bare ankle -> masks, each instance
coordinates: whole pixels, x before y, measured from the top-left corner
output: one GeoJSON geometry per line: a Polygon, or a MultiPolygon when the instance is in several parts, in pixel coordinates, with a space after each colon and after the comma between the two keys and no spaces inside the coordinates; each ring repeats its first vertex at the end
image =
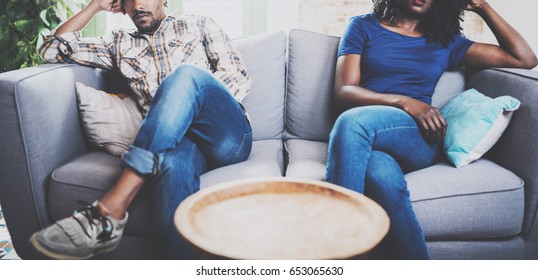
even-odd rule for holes
{"type": "Polygon", "coordinates": [[[100,201],[99,200],[97,207],[97,208],[102,216],[110,216],[116,219],[123,219],[125,216],[125,211],[118,210],[118,208],[117,207],[113,207],[113,211],[109,210],[109,208],[100,201]]]}

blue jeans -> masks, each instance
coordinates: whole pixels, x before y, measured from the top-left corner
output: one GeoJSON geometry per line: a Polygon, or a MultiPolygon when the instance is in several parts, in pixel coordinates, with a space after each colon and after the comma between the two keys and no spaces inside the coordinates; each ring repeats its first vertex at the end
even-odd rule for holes
{"type": "Polygon", "coordinates": [[[208,170],[244,161],[248,158],[252,145],[252,130],[244,111],[225,86],[208,72],[193,66],[184,65],[179,67],[168,76],[159,87],[149,111],[133,144],[123,156],[122,165],[126,166],[145,177],[147,184],[152,187],[154,214],[157,232],[170,258],[194,259],[194,255],[179,234],[172,219],[178,206],[185,198],[199,190],[200,176],[208,170]]]}
{"type": "Polygon", "coordinates": [[[441,155],[440,144],[430,144],[426,142],[413,118],[404,111],[393,107],[383,106],[366,106],[351,109],[343,113],[337,120],[330,136],[327,166],[326,181],[342,186],[366,195],[382,206],[389,216],[391,224],[388,235],[374,251],[374,256],[393,259],[430,259],[423,233],[413,211],[404,174],[433,165],[439,160],[441,155]]]}

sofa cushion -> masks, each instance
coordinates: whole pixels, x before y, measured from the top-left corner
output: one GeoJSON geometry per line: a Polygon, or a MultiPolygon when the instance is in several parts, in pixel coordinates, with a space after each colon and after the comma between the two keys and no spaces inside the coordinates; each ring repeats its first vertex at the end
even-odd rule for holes
{"type": "MultiPolygon", "coordinates": [[[[50,218],[54,221],[67,217],[75,210],[85,206],[78,201],[90,203],[103,196],[108,189],[114,184],[121,172],[120,159],[104,152],[91,152],[83,155],[60,167],[53,172],[48,190],[47,199],[50,218]]],[[[201,177],[201,187],[236,179],[263,176],[282,176],[282,142],[278,140],[267,140],[265,141],[255,141],[249,159],[245,162],[211,171],[201,177]]],[[[151,198],[150,188],[142,188],[141,192],[137,195],[129,208],[130,218],[126,228],[126,235],[145,236],[154,234],[152,219],[151,198]]]]}
{"type": "Polygon", "coordinates": [[[283,144],[281,140],[266,140],[262,141],[255,141],[254,144],[253,150],[247,161],[213,170],[206,173],[201,176],[201,188],[205,188],[217,184],[227,181],[257,177],[283,176],[283,144]]]}
{"type": "MultiPolygon", "coordinates": [[[[428,240],[466,240],[476,238],[487,238],[512,236],[520,232],[523,220],[524,200],[523,181],[513,173],[488,160],[481,159],[463,168],[457,169],[446,163],[440,163],[431,167],[410,173],[405,176],[415,211],[428,240]]],[[[327,143],[292,139],[286,141],[285,146],[290,155],[286,176],[324,180],[327,143]]]]}
{"type": "Polygon", "coordinates": [[[311,141],[296,139],[292,139],[285,141],[285,148],[289,155],[288,158],[288,164],[286,170],[286,176],[296,177],[308,179],[320,180],[324,180],[325,178],[328,144],[324,142],[311,141]]]}
{"type": "Polygon", "coordinates": [[[287,38],[285,31],[274,33],[269,33],[242,39],[235,40],[234,44],[241,54],[247,69],[252,79],[252,87],[250,93],[243,102],[252,119],[253,135],[253,140],[280,139],[283,132],[285,83],[286,56],[287,38]]]}
{"type": "Polygon", "coordinates": [[[316,141],[328,141],[328,136],[334,122],[334,115],[332,101],[337,50],[340,38],[303,30],[291,30],[289,34],[288,82],[286,104],[286,139],[297,138],[316,141]]]}
{"type": "Polygon", "coordinates": [[[439,108],[443,108],[449,101],[461,93],[465,91],[465,81],[464,68],[459,69],[454,71],[448,71],[443,74],[437,84],[434,93],[432,97],[432,106],[439,108]]]}
{"type": "Polygon", "coordinates": [[[488,160],[481,159],[465,167],[457,169],[447,163],[441,163],[428,168],[407,174],[406,179],[415,211],[428,240],[464,240],[484,238],[506,237],[515,235],[521,232],[524,212],[524,194],[523,181],[509,170],[503,168],[488,160]]]}
{"type": "Polygon", "coordinates": [[[123,94],[110,94],[87,86],[77,81],[75,85],[81,122],[83,128],[86,136],[91,145],[102,148],[113,155],[120,156],[124,153],[133,142],[140,128],[142,121],[142,115],[138,108],[136,101],[130,97],[123,94]]]}

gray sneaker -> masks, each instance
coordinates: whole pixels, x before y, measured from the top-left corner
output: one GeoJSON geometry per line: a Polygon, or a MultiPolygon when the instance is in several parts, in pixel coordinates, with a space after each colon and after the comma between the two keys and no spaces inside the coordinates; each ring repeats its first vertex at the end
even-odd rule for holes
{"type": "Polygon", "coordinates": [[[128,217],[127,212],[122,221],[109,216],[105,217],[101,215],[99,211],[96,207],[98,203],[97,201],[87,207],[75,212],[71,217],[63,219],[48,227],[32,235],[30,239],[31,244],[40,252],[49,257],[56,259],[87,259],[92,257],[97,254],[113,251],[119,244],[128,217]]]}

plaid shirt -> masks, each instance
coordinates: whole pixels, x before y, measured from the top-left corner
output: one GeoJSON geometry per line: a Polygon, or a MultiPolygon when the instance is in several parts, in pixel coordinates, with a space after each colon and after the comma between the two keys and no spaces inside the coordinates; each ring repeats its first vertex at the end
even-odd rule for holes
{"type": "Polygon", "coordinates": [[[62,40],[69,45],[70,49],[66,55],[59,50],[61,43],[53,34],[48,36],[40,49],[40,56],[49,63],[74,63],[92,67],[119,71],[127,80],[135,94],[135,98],[142,107],[145,115],[159,86],[167,75],[180,65],[185,63],[197,66],[209,71],[228,88],[235,98],[240,102],[248,95],[251,85],[251,81],[239,54],[232,44],[228,36],[217,25],[211,18],[203,16],[188,15],[177,18],[170,16],[164,19],[155,34],[143,34],[136,31],[131,32],[123,30],[113,31],[110,36],[95,38],[81,38],[79,31],[58,35],[62,40]]]}

